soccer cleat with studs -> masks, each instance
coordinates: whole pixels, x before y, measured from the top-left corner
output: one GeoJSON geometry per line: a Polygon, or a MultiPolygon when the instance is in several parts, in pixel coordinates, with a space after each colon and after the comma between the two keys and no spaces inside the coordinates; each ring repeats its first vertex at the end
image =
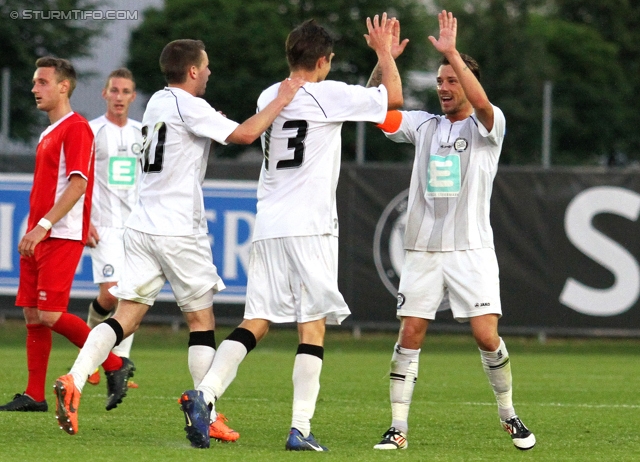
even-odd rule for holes
{"type": "Polygon", "coordinates": [[[374,446],[374,449],[385,450],[389,450],[406,449],[408,446],[408,442],[405,433],[399,430],[398,431],[395,427],[391,427],[384,433],[382,441],[374,446]]]}
{"type": "Polygon", "coordinates": [[[534,447],[536,443],[536,440],[534,434],[528,430],[519,417],[515,416],[514,417],[501,422],[503,429],[509,433],[515,447],[521,450],[528,450],[534,447]]]}
{"type": "Polygon", "coordinates": [[[105,371],[105,375],[107,380],[107,391],[106,410],[108,411],[115,408],[122,402],[123,398],[127,395],[129,379],[133,376],[136,369],[132,361],[126,357],[122,357],[122,366],[118,369],[114,371],[105,371]]]}
{"type": "Polygon", "coordinates": [[[318,443],[311,432],[308,437],[305,438],[300,431],[295,428],[291,428],[289,435],[286,442],[285,449],[291,451],[310,451],[325,452],[329,449],[318,443]]]}
{"type": "Polygon", "coordinates": [[[234,442],[238,440],[240,436],[238,432],[228,427],[225,422],[229,421],[223,414],[217,413],[215,421],[210,423],[209,429],[209,433],[210,437],[216,440],[224,442],[234,442]]]}
{"type": "Polygon", "coordinates": [[[58,378],[54,384],[54,393],[56,397],[56,418],[61,429],[71,435],[78,433],[78,418],[77,413],[81,394],[75,385],[73,378],[69,373],[58,378]]]}
{"type": "Polygon", "coordinates": [[[191,442],[191,446],[197,448],[210,448],[210,437],[209,433],[210,427],[210,410],[204,399],[202,392],[194,390],[188,390],[183,393],[180,399],[181,409],[184,413],[186,425],[185,424],[186,437],[191,442]]]}

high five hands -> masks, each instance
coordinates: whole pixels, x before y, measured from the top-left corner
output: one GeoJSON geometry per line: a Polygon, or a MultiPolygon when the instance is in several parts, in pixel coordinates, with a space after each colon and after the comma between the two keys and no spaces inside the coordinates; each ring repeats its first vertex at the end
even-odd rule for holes
{"type": "Polygon", "coordinates": [[[388,18],[386,11],[381,18],[376,14],[372,20],[368,16],[366,23],[369,34],[364,34],[365,39],[368,46],[375,50],[384,49],[388,49],[394,59],[401,55],[409,41],[409,39],[400,40],[400,22],[395,18],[388,18]]]}

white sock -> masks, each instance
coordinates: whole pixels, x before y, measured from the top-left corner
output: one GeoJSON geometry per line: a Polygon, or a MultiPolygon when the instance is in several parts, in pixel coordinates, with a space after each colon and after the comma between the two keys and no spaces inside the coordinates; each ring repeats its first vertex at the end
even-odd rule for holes
{"type": "Polygon", "coordinates": [[[121,343],[113,348],[112,352],[118,356],[123,357],[129,358],[134,336],[133,332],[132,334],[121,341],[121,343]]]}
{"type": "Polygon", "coordinates": [[[211,366],[216,352],[216,350],[210,346],[200,345],[193,345],[188,348],[188,367],[194,383],[194,389],[197,389],[211,366]]]}
{"type": "Polygon", "coordinates": [[[215,408],[215,401],[221,397],[236,376],[239,365],[243,361],[247,354],[247,348],[241,343],[234,340],[224,340],[219,346],[208,372],[207,372],[196,389],[202,391],[206,402],[212,404],[214,407],[211,414],[214,419],[216,415],[215,408]]]}
{"type": "Polygon", "coordinates": [[[420,349],[416,350],[402,348],[396,343],[392,357],[390,373],[390,397],[392,412],[392,426],[406,434],[408,431],[408,416],[412,399],[413,392],[418,376],[419,357],[420,349]]]}
{"type": "Polygon", "coordinates": [[[81,392],[89,376],[105,361],[116,342],[117,338],[115,331],[107,324],[103,323],[92,329],[85,343],[71,369],[69,373],[73,376],[75,385],[81,392]]]}
{"type": "Polygon", "coordinates": [[[310,421],[314,414],[316,403],[320,388],[320,377],[323,361],[318,357],[314,355],[298,353],[295,359],[292,378],[294,391],[292,420],[291,427],[299,430],[305,438],[309,436],[311,426],[310,421]]]}
{"type": "Polygon", "coordinates": [[[516,415],[513,405],[512,398],[512,378],[509,354],[502,339],[500,339],[500,344],[497,350],[490,352],[480,350],[483,368],[488,378],[497,402],[500,419],[504,421],[516,415]]]}

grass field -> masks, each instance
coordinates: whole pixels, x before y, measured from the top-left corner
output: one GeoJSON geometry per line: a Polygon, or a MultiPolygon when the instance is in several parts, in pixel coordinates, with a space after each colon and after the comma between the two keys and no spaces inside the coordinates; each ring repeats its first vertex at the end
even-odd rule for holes
{"type": "MultiPolygon", "coordinates": [[[[175,332],[167,327],[143,326],[135,339],[132,357],[138,369],[135,378],[141,388],[130,391],[124,402],[111,412],[104,411],[105,385],[86,385],[79,413],[79,435],[70,436],[58,429],[55,421],[53,392],[48,391],[49,413],[0,413],[0,461],[201,461],[279,461],[315,459],[361,461],[420,460],[443,461],[640,461],[640,340],[548,340],[544,345],[527,338],[505,338],[512,358],[516,410],[538,439],[535,449],[522,453],[513,447],[507,434],[500,429],[494,399],[472,340],[465,336],[431,335],[424,346],[410,419],[409,448],[405,451],[378,452],[371,449],[391,422],[388,398],[388,366],[395,335],[365,332],[358,341],[342,330],[328,332],[320,395],[312,428],[319,441],[331,450],[326,454],[288,453],[283,448],[289,426],[292,390],[291,372],[297,340],[294,330],[273,330],[241,366],[237,379],[217,405],[230,419],[230,425],[241,433],[240,441],[231,445],[213,442],[210,450],[193,450],[185,438],[183,417],[176,400],[182,391],[192,387],[186,364],[188,335],[185,329],[175,332]]],[[[0,401],[6,402],[26,386],[25,331],[23,322],[9,321],[0,325],[0,401]]],[[[68,371],[78,351],[55,333],[48,382],[68,371]]],[[[221,328],[217,333],[219,343],[230,330],[221,328]]]]}

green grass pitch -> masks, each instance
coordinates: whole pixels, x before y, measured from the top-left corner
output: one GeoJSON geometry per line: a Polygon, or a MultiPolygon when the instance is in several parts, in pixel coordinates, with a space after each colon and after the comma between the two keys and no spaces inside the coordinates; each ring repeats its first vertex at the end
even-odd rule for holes
{"type": "MultiPolygon", "coordinates": [[[[611,340],[549,339],[544,345],[531,338],[505,337],[511,355],[516,410],[538,439],[535,449],[523,453],[514,448],[507,434],[500,428],[492,392],[482,370],[477,350],[469,335],[429,335],[422,351],[420,370],[410,417],[409,448],[405,451],[374,451],[372,447],[391,423],[388,399],[388,367],[395,334],[366,332],[356,340],[347,331],[328,331],[320,395],[311,429],[320,442],[331,449],[326,454],[288,453],[283,449],[290,422],[292,393],[291,372],[298,338],[294,330],[276,329],[242,363],[238,376],[218,405],[218,410],[228,415],[230,425],[242,434],[238,442],[226,444],[214,442],[209,450],[192,449],[185,437],[183,416],[176,401],[182,391],[192,387],[187,367],[187,330],[143,325],[134,342],[132,357],[137,367],[135,379],[141,388],[132,390],[116,410],[104,411],[105,389],[104,381],[97,387],[86,384],[79,412],[79,434],[70,437],[56,426],[52,386],[48,391],[49,413],[0,413],[0,461],[286,461],[290,460],[383,461],[640,461],[640,340],[611,340]]],[[[25,331],[23,322],[10,320],[0,325],[0,401],[6,402],[26,386],[25,331]]],[[[64,339],[54,334],[54,345],[48,373],[48,383],[68,371],[78,352],[64,339]]],[[[229,333],[228,327],[217,331],[218,343],[229,333]]]]}

